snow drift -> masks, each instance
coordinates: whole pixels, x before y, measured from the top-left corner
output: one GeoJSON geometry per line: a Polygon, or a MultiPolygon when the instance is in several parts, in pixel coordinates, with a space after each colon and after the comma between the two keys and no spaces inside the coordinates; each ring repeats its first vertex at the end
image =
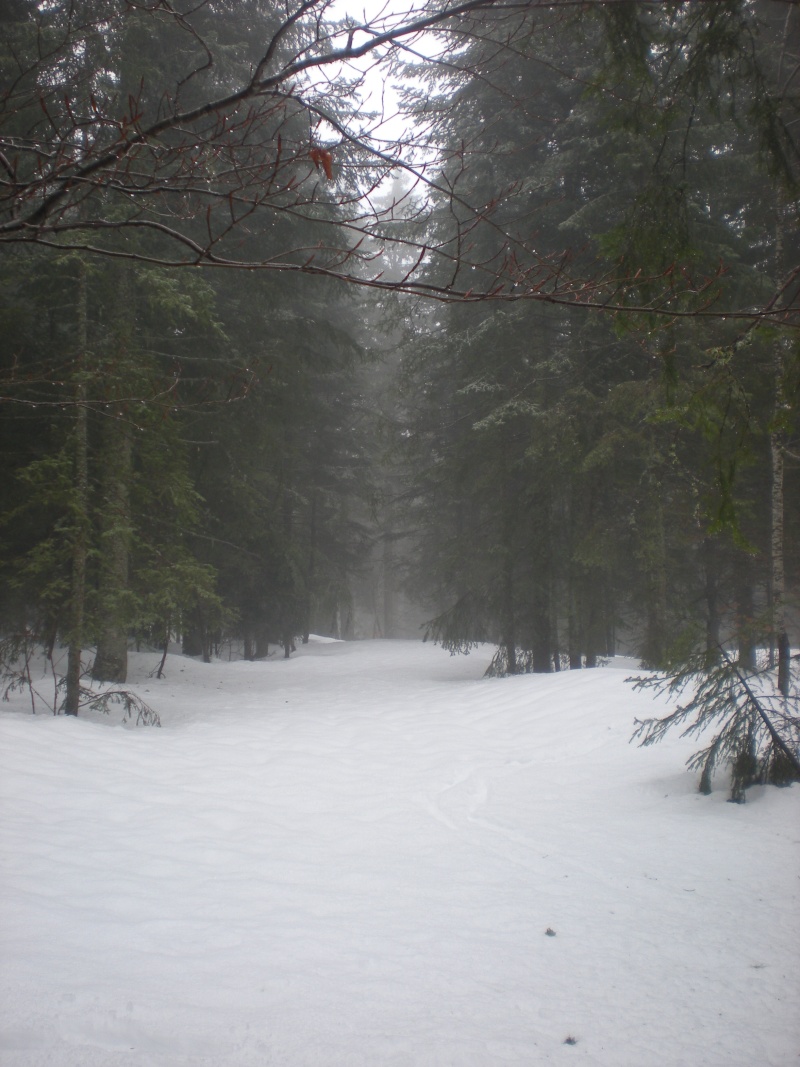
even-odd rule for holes
{"type": "Polygon", "coordinates": [[[456,659],[427,644],[378,642],[312,643],[290,660],[203,664],[173,656],[161,682],[148,677],[158,656],[133,656],[133,689],[161,714],[162,729],[124,729],[115,719],[32,716],[21,697],[0,713],[2,756],[2,940],[0,944],[0,1063],[5,1067],[480,1067],[576,1064],[603,1067],[789,1067],[800,1054],[800,907],[800,788],[753,788],[745,806],[726,804],[725,784],[705,798],[682,767],[693,746],[677,737],[645,751],[628,744],[634,718],[653,714],[653,699],[626,686],[624,669],[483,680],[492,649],[456,659]]]}

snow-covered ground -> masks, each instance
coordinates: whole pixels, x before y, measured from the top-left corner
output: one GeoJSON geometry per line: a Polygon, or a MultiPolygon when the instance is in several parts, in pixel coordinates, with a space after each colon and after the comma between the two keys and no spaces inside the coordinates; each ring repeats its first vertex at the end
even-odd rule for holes
{"type": "Polygon", "coordinates": [[[4,1067],[531,1067],[544,1064],[620,1067],[789,1067],[800,1062],[800,788],[751,790],[746,806],[729,805],[724,782],[707,798],[682,766],[693,745],[676,737],[645,751],[628,744],[634,719],[664,707],[625,684],[626,669],[483,680],[489,651],[452,659],[439,648],[412,642],[318,643],[285,660],[204,664],[171,656],[162,682],[147,677],[158,656],[133,656],[133,687],[160,712],[163,728],[122,728],[116,714],[105,720],[32,715],[21,696],[0,711],[3,871],[0,904],[0,1062],[4,1067]]]}

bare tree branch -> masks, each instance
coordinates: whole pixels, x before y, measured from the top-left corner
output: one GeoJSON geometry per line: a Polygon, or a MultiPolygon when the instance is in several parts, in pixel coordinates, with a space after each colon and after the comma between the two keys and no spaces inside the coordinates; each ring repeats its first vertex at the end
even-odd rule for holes
{"type": "MultiPolygon", "coordinates": [[[[522,181],[497,189],[489,203],[473,203],[461,180],[487,148],[466,140],[455,154],[433,148],[425,123],[383,139],[366,126],[359,95],[364,89],[363,59],[388,71],[402,54],[461,79],[492,77],[463,59],[466,43],[485,43],[487,70],[521,53],[522,42],[545,13],[557,20],[592,7],[614,9],[624,0],[470,0],[379,16],[368,22],[332,20],[329,0],[294,0],[271,28],[257,59],[236,77],[218,72],[219,58],[203,29],[204,3],[182,13],[166,1],[153,6],[132,1],[82,23],[71,8],[64,17],[55,6],[37,8],[33,23],[2,31],[0,52],[16,73],[0,99],[0,244],[41,246],[175,267],[243,268],[323,275],[351,283],[449,301],[530,300],[598,310],[762,321],[800,327],[797,270],[756,306],[721,309],[712,292],[725,270],[686,282],[665,273],[647,279],[659,296],[641,301],[641,279],[594,264],[589,272],[568,248],[545,253],[538,249],[534,224],[528,237],[499,211],[522,201],[522,181]],[[133,18],[142,20],[156,38],[177,34],[189,58],[170,84],[150,83],[142,72],[126,90],[113,66],[133,18]],[[426,201],[450,205],[449,233],[398,234],[398,204],[375,195],[388,177],[404,172],[419,192],[415,212],[422,217],[426,201]],[[331,235],[316,248],[286,246],[285,236],[264,255],[264,218],[304,219],[331,235]],[[392,247],[409,256],[408,267],[390,281],[382,265],[382,249],[392,247]],[[476,250],[476,226],[492,231],[496,249],[490,257],[476,250]],[[323,151],[333,180],[315,170],[323,151]],[[118,241],[125,234],[153,237],[156,242],[118,241]]],[[[554,76],[585,86],[585,79],[550,63],[554,76]]],[[[660,0],[646,0],[638,6],[658,10],[660,0]]],[[[506,92],[510,107],[525,107],[506,92]]],[[[434,109],[430,124],[442,121],[434,109]]]]}

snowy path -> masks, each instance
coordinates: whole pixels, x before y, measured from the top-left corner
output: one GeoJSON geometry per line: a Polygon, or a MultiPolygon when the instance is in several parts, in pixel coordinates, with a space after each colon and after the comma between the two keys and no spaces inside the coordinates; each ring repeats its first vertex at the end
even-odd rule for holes
{"type": "Polygon", "coordinates": [[[123,729],[113,723],[25,715],[23,702],[1,712],[3,853],[0,985],[0,1064],[4,1067],[530,1067],[545,1063],[611,1067],[789,1067],[800,1063],[800,788],[756,790],[745,807],[725,803],[725,788],[705,799],[681,767],[691,747],[677,740],[643,751],[628,745],[633,717],[652,713],[652,699],[627,687],[623,670],[484,681],[485,653],[459,659],[415,642],[314,643],[289,662],[199,664],[172,657],[164,682],[146,677],[157,657],[137,658],[137,690],[161,712],[163,729],[123,729]]]}

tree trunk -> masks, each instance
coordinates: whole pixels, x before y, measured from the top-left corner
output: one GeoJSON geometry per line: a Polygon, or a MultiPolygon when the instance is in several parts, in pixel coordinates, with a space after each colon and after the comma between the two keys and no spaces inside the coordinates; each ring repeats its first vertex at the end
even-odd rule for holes
{"type": "Polygon", "coordinates": [[[534,585],[532,666],[535,673],[549,673],[552,669],[552,651],[553,643],[552,638],[549,581],[548,575],[541,573],[541,568],[534,585]]]}
{"type": "Polygon", "coordinates": [[[269,631],[266,623],[259,623],[255,630],[255,647],[254,658],[257,660],[268,657],[269,653],[269,631]]]}
{"type": "Polygon", "coordinates": [[[162,652],[162,656],[157,669],[156,675],[157,679],[162,679],[164,676],[164,669],[169,650],[170,632],[169,627],[167,626],[164,638],[162,652]]]}
{"type": "Polygon", "coordinates": [[[303,604],[303,631],[302,638],[303,644],[307,644],[310,638],[312,603],[312,592],[315,586],[317,541],[317,496],[316,491],[312,496],[310,511],[309,546],[305,588],[303,604]]]}
{"type": "Polygon", "coordinates": [[[721,640],[721,621],[719,611],[719,570],[715,543],[711,537],[704,537],[702,544],[702,556],[705,585],[706,617],[705,638],[706,652],[709,663],[715,663],[719,661],[721,640]]]}
{"type": "Polygon", "coordinates": [[[582,669],[582,652],[581,631],[579,617],[577,564],[573,557],[570,538],[570,549],[567,559],[568,572],[567,577],[567,649],[569,661],[569,670],[582,669]]]}
{"type": "Polygon", "coordinates": [[[296,651],[296,649],[292,638],[289,633],[285,633],[282,640],[282,643],[284,651],[284,659],[289,659],[292,653],[296,651]]]}
{"type": "Polygon", "coordinates": [[[660,497],[661,488],[655,481],[651,486],[650,513],[643,546],[646,596],[646,625],[644,646],[642,650],[642,660],[644,665],[651,668],[663,667],[666,657],[667,633],[667,595],[666,550],[663,509],[660,497]]]}
{"type": "Polygon", "coordinates": [[[125,682],[127,675],[127,654],[128,632],[122,599],[128,590],[130,523],[129,481],[132,473],[132,436],[130,426],[123,416],[119,422],[108,420],[103,455],[105,488],[101,521],[101,540],[102,550],[99,595],[100,617],[96,656],[92,672],[93,679],[100,681],[125,682]]]}
{"type": "Polygon", "coordinates": [[[584,576],[583,642],[585,650],[585,668],[596,668],[598,664],[598,654],[602,653],[602,619],[600,605],[598,576],[596,569],[592,568],[584,576]]]}
{"type": "Polygon", "coordinates": [[[773,639],[777,648],[778,660],[778,687],[783,696],[788,696],[790,679],[790,645],[786,619],[784,553],[784,444],[782,431],[777,426],[770,435],[772,467],[771,498],[771,586],[773,639]]]}
{"type": "Polygon", "coordinates": [[[537,559],[533,560],[532,617],[532,665],[534,673],[549,673],[552,669],[553,640],[551,583],[552,557],[550,530],[550,505],[549,492],[540,492],[539,499],[532,518],[533,544],[537,559]]]}
{"type": "Polygon", "coordinates": [[[617,649],[616,632],[616,600],[613,586],[607,573],[603,582],[603,617],[605,641],[605,654],[613,658],[616,654],[617,649]]]}
{"type": "Polygon", "coordinates": [[[211,653],[211,636],[201,611],[197,610],[185,621],[182,636],[182,653],[187,656],[202,656],[203,662],[210,663],[211,653]]]}
{"type": "Polygon", "coordinates": [[[63,707],[65,714],[77,716],[80,702],[81,659],[85,627],[85,597],[89,536],[88,418],[87,396],[88,328],[88,285],[86,264],[82,258],[78,263],[77,322],[77,349],[74,366],[75,424],[74,439],[74,530],[71,557],[72,568],[69,610],[68,659],[65,683],[66,689],[63,707]]]}
{"type": "Polygon", "coordinates": [[[513,536],[515,525],[515,504],[510,475],[506,471],[504,476],[502,505],[503,509],[501,534],[502,540],[501,550],[500,633],[501,644],[505,648],[508,674],[513,675],[517,673],[518,667],[516,654],[517,640],[514,595],[514,577],[513,536]]]}
{"type": "Polygon", "coordinates": [[[513,562],[510,549],[507,543],[503,550],[502,573],[501,639],[502,644],[506,651],[507,671],[509,675],[516,674],[518,669],[516,653],[516,637],[514,601],[513,562]]]}
{"type": "Polygon", "coordinates": [[[395,568],[394,551],[394,539],[392,531],[387,531],[384,535],[383,542],[382,566],[383,604],[383,634],[386,638],[395,636],[395,625],[394,572],[395,568]]]}
{"type": "Polygon", "coordinates": [[[92,675],[98,681],[125,682],[127,675],[127,645],[129,624],[125,601],[128,592],[131,521],[129,490],[132,477],[133,437],[125,397],[129,392],[135,314],[130,264],[117,267],[117,297],[110,362],[107,417],[104,423],[101,458],[102,506],[100,517],[100,550],[99,611],[97,649],[92,675]]]}
{"type": "Polygon", "coordinates": [[[738,663],[747,670],[756,670],[756,650],[754,609],[753,570],[751,556],[743,553],[736,567],[735,590],[736,620],[736,635],[738,650],[738,663]]]}
{"type": "MultiPolygon", "coordinates": [[[[786,423],[790,410],[785,388],[784,339],[778,337],[773,349],[774,413],[770,435],[771,469],[771,561],[772,639],[777,648],[778,660],[778,687],[784,697],[788,697],[790,680],[790,645],[787,622],[784,555],[784,476],[786,437],[786,423]]],[[[779,279],[786,271],[784,245],[785,209],[779,204],[776,214],[776,273],[779,279]]],[[[785,37],[789,32],[789,15],[787,14],[785,37]]]]}

